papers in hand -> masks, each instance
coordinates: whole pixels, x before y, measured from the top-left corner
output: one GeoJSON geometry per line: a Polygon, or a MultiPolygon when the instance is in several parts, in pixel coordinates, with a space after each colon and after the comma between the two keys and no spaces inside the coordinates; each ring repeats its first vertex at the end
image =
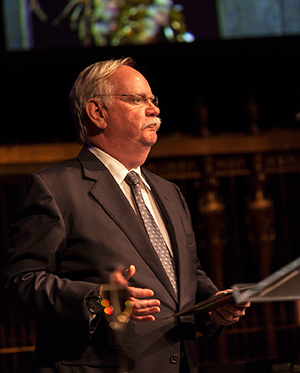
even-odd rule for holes
{"type": "Polygon", "coordinates": [[[294,260],[270,275],[259,282],[254,284],[236,284],[232,286],[232,290],[225,291],[221,294],[215,295],[195,305],[182,310],[174,314],[175,317],[189,315],[205,313],[215,309],[224,304],[232,302],[232,303],[241,304],[249,302],[271,302],[300,300],[300,256],[294,260]]]}
{"type": "Polygon", "coordinates": [[[233,291],[229,290],[228,291],[224,291],[223,293],[216,295],[214,295],[206,300],[196,304],[196,305],[192,306],[174,314],[175,317],[179,316],[183,316],[197,314],[206,313],[222,305],[227,303],[234,302],[233,293],[233,291]]]}

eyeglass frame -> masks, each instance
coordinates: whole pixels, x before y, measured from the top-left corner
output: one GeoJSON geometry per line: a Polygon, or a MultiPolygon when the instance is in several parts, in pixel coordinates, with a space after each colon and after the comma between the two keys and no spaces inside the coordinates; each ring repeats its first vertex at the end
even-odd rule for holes
{"type": "MultiPolygon", "coordinates": [[[[94,97],[103,96],[116,96],[127,97],[131,97],[134,101],[136,98],[140,98],[143,100],[143,104],[144,106],[149,99],[153,105],[157,107],[158,107],[159,101],[157,96],[153,95],[149,97],[145,97],[145,95],[141,94],[98,94],[94,97]]],[[[133,104],[134,104],[138,106],[140,104],[124,100],[123,101],[133,104]]]]}

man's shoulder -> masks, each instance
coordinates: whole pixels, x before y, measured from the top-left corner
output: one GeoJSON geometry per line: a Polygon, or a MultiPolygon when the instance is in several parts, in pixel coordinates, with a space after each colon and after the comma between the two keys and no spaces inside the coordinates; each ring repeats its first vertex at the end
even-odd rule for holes
{"type": "Polygon", "coordinates": [[[89,156],[92,160],[94,156],[85,148],[83,148],[77,156],[73,158],[63,160],[57,163],[55,163],[51,165],[40,169],[33,173],[33,175],[44,177],[47,177],[47,175],[62,174],[73,172],[77,169],[81,170],[82,166],[82,162],[83,162],[89,158],[89,156]]]}
{"type": "Polygon", "coordinates": [[[176,184],[152,172],[144,168],[142,168],[142,173],[149,184],[158,188],[162,188],[166,190],[172,190],[177,192],[178,193],[180,189],[179,188],[176,184]]]}
{"type": "Polygon", "coordinates": [[[62,161],[40,169],[34,172],[32,175],[33,176],[48,177],[46,176],[51,175],[65,173],[72,170],[80,168],[80,163],[78,159],[79,158],[74,158],[70,159],[67,159],[62,161]]]}
{"type": "Polygon", "coordinates": [[[167,185],[173,185],[173,183],[154,173],[143,167],[142,167],[141,171],[145,178],[151,181],[158,182],[167,185]]]}

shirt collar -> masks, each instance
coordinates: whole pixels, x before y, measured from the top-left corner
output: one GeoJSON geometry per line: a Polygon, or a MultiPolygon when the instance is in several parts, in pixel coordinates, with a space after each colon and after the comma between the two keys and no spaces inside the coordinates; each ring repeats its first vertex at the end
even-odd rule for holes
{"type": "Polygon", "coordinates": [[[100,149],[95,147],[91,145],[88,145],[88,149],[102,162],[112,175],[116,181],[119,185],[123,182],[126,176],[129,171],[134,171],[139,174],[140,177],[144,185],[150,190],[151,190],[151,188],[141,173],[141,168],[139,167],[129,170],[120,162],[119,161],[100,149]]]}

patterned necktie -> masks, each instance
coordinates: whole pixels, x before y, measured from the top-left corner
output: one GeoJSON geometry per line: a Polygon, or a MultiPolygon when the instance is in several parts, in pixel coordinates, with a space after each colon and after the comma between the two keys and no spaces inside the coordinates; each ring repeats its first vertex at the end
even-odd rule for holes
{"type": "Polygon", "coordinates": [[[177,282],[176,277],[175,266],[174,261],[169,252],[159,228],[150,212],[147,207],[142,196],[140,185],[139,175],[135,171],[130,171],[125,178],[125,180],[130,187],[134,196],[136,202],[143,222],[151,243],[155,250],[167,274],[174,289],[177,295],[177,282]]]}

